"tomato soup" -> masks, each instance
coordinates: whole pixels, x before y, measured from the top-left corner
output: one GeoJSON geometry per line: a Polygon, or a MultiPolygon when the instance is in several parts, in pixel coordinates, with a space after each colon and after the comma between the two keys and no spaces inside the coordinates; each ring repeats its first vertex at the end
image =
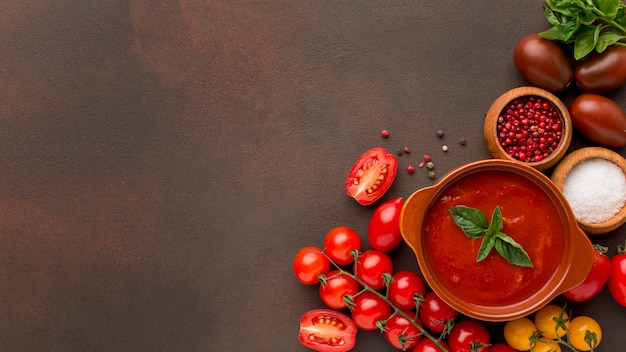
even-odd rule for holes
{"type": "Polygon", "coordinates": [[[565,232],[561,215],[550,198],[537,184],[513,172],[489,170],[489,172],[477,172],[466,176],[456,181],[442,191],[427,213],[423,233],[428,262],[444,285],[465,301],[484,306],[500,306],[516,303],[529,297],[548,282],[559,265],[564,252],[565,232]],[[525,249],[533,264],[532,268],[519,266],[511,264],[494,249],[485,260],[475,262],[482,238],[474,239],[468,238],[456,224],[449,209],[458,205],[462,205],[482,210],[490,223],[491,215],[497,205],[501,208],[504,226],[501,231],[511,237],[525,249]]]}

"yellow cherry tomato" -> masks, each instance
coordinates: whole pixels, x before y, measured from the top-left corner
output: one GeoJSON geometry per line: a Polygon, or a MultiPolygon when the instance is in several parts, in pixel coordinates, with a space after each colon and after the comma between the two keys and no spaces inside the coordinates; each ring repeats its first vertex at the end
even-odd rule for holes
{"type": "Polygon", "coordinates": [[[504,336],[507,343],[516,350],[521,351],[526,351],[530,350],[531,344],[531,338],[537,329],[536,329],[535,325],[529,318],[523,317],[507,322],[504,327],[504,336]]]}
{"type": "Polygon", "coordinates": [[[557,324],[556,319],[561,319],[565,321],[564,323],[567,328],[569,326],[568,315],[559,305],[550,304],[545,306],[536,312],[534,320],[535,325],[540,332],[541,330],[542,337],[550,339],[555,339],[558,337],[563,337],[567,331],[557,324]]]}
{"type": "Polygon", "coordinates": [[[530,352],[560,352],[562,351],[559,344],[555,341],[550,339],[542,338],[540,338],[530,350],[530,352]]]}
{"type": "Polygon", "coordinates": [[[589,351],[593,348],[596,348],[600,343],[602,339],[602,331],[598,322],[592,318],[587,316],[578,316],[571,320],[569,328],[570,332],[569,341],[573,347],[580,351],[589,351]]]}

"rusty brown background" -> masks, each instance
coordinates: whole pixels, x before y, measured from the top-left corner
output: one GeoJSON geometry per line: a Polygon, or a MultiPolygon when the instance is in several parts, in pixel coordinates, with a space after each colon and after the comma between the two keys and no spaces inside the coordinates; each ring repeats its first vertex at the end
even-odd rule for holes
{"type": "MultiPolygon", "coordinates": [[[[482,136],[482,119],[491,102],[502,92],[525,83],[512,65],[512,48],[521,36],[547,29],[540,1],[375,1],[59,0],[0,1],[0,351],[306,351],[297,341],[298,319],[306,310],[323,307],[315,288],[299,284],[292,275],[291,260],[301,246],[321,246],[324,233],[336,225],[351,226],[364,236],[373,207],[361,207],[343,193],[343,181],[353,161],[365,150],[378,145],[394,150],[409,146],[414,153],[401,156],[398,178],[384,199],[409,196],[415,190],[433,183],[422,168],[410,176],[403,170],[426,153],[432,154],[438,176],[464,163],[489,157],[482,136]],[[389,128],[392,137],[382,140],[378,132],[389,128]],[[445,130],[444,139],[435,136],[437,129],[445,130]],[[457,138],[466,138],[467,145],[459,146],[457,138]],[[443,143],[451,148],[446,154],[440,150],[443,143]]],[[[606,334],[598,351],[619,351],[626,343],[626,315],[605,290],[591,302],[569,306],[577,314],[589,314],[601,322],[606,334]]],[[[392,351],[382,336],[375,332],[359,333],[356,351],[392,351]]],[[[412,253],[404,245],[391,253],[397,268],[418,270],[412,253]]],[[[626,239],[626,227],[593,240],[614,247],[626,239]]],[[[489,324],[495,341],[502,341],[500,324],[489,324]]],[[[626,107],[626,90],[620,89],[612,96],[626,107]]],[[[572,149],[588,144],[577,135],[572,149]]]]}

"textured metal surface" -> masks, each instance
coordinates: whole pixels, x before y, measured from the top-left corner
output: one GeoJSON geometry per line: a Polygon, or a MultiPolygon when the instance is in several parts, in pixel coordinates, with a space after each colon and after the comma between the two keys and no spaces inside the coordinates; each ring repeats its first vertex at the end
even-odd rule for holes
{"type": "MultiPolygon", "coordinates": [[[[401,156],[398,178],[384,199],[407,196],[432,182],[421,168],[412,176],[403,171],[426,153],[432,154],[438,176],[467,162],[489,157],[482,136],[483,115],[493,100],[506,90],[526,83],[516,73],[511,57],[512,48],[521,36],[546,29],[540,1],[424,2],[213,1],[83,0],[42,1],[28,0],[0,3],[0,351],[306,351],[297,341],[298,319],[306,310],[323,307],[315,288],[296,283],[291,270],[291,258],[302,246],[320,246],[324,233],[336,225],[352,226],[364,236],[373,207],[361,207],[343,193],[342,185],[351,164],[365,149],[379,145],[394,151],[408,145],[414,153],[401,156]],[[392,136],[382,140],[379,130],[388,128],[392,136]],[[457,143],[458,137],[468,140],[464,147],[457,143]],[[436,136],[438,128],[445,132],[443,139],[436,136]]],[[[605,290],[592,302],[569,306],[577,314],[592,314],[605,327],[605,339],[598,351],[618,351],[626,340],[621,330],[626,320],[605,290]]],[[[376,332],[358,334],[357,351],[393,351],[376,332]]],[[[405,245],[392,253],[396,267],[418,270],[413,256],[405,245]]],[[[626,227],[593,241],[615,246],[626,238],[626,227]]],[[[626,93],[622,88],[613,96],[626,107],[626,93]]],[[[491,324],[495,339],[501,339],[501,325],[491,324]]],[[[586,144],[579,138],[572,148],[586,144]]]]}

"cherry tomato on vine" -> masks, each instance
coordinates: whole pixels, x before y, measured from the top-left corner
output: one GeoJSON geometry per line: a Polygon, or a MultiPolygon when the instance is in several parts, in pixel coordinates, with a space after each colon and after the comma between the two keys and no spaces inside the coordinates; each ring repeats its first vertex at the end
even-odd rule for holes
{"type": "Polygon", "coordinates": [[[321,249],[316,247],[303,247],[296,255],[293,262],[293,268],[296,278],[302,283],[308,285],[312,285],[319,282],[319,275],[328,273],[330,269],[330,262],[327,257],[323,254],[321,249]]]}
{"type": "Polygon", "coordinates": [[[354,250],[361,251],[361,241],[360,237],[356,231],[346,226],[340,226],[332,229],[326,234],[324,241],[324,246],[326,254],[338,265],[345,265],[353,263],[354,259],[350,251],[354,250]]]}
{"type": "Polygon", "coordinates": [[[429,329],[434,332],[443,332],[458,316],[458,312],[442,300],[434,292],[430,292],[425,295],[418,312],[423,324],[429,329]]]}
{"type": "MultiPolygon", "coordinates": [[[[421,331],[409,320],[399,314],[394,314],[385,325],[384,333],[387,340],[392,346],[400,350],[406,351],[407,350],[414,347],[421,338],[421,331]]],[[[415,322],[420,326],[422,326],[421,321],[415,316],[415,312],[404,311],[410,318],[415,318],[415,322]]]]}
{"type": "Polygon", "coordinates": [[[347,177],[344,185],[346,193],[357,201],[361,205],[368,205],[373,203],[385,194],[393,182],[397,173],[397,157],[381,147],[375,147],[362,154],[352,167],[347,177]]]}
{"type": "Polygon", "coordinates": [[[552,41],[542,38],[537,34],[533,33],[522,38],[515,47],[513,57],[515,66],[524,78],[533,85],[556,93],[565,91],[572,81],[574,74],[573,70],[568,58],[558,44],[552,41]]]}
{"type": "Polygon", "coordinates": [[[587,316],[579,316],[571,319],[569,330],[570,330],[569,341],[578,351],[589,351],[593,348],[594,349],[599,345],[602,339],[602,331],[600,326],[596,320],[587,316]]]}
{"type": "Polygon", "coordinates": [[[537,329],[533,321],[526,317],[515,319],[507,322],[504,327],[504,337],[509,346],[519,351],[528,351],[531,346],[531,342],[530,338],[534,335],[537,329]]]}
{"type": "Polygon", "coordinates": [[[569,317],[562,307],[554,304],[549,304],[536,311],[534,319],[534,324],[537,330],[541,331],[541,336],[550,339],[555,339],[558,337],[562,337],[566,334],[566,330],[554,319],[560,320],[567,329],[569,325],[569,317]]]}
{"type": "Polygon", "coordinates": [[[336,309],[342,309],[347,307],[346,303],[343,298],[347,295],[352,297],[360,291],[360,287],[357,281],[351,277],[340,273],[339,270],[333,270],[327,274],[328,280],[319,284],[319,293],[322,300],[328,307],[336,309]]]}
{"type": "Polygon", "coordinates": [[[398,198],[383,203],[375,210],[370,219],[368,231],[368,240],[371,247],[382,252],[389,252],[399,245],[403,240],[400,230],[400,215],[402,207],[402,198],[398,198]]]}
{"type": "Polygon", "coordinates": [[[502,343],[495,343],[497,344],[492,344],[487,350],[487,352],[516,352],[513,348],[506,344],[502,343]]]}
{"type": "Polygon", "coordinates": [[[417,274],[408,270],[402,270],[392,274],[392,280],[388,288],[388,297],[392,303],[392,304],[401,309],[406,310],[413,310],[416,308],[415,297],[419,296],[423,299],[426,289],[423,279],[417,274]]]}
{"type": "Polygon", "coordinates": [[[448,339],[448,343],[451,352],[487,352],[491,341],[490,335],[486,327],[477,320],[466,319],[456,322],[450,332],[448,339]]]}
{"type": "Polygon", "coordinates": [[[607,250],[606,248],[598,246],[594,246],[595,249],[594,254],[594,261],[590,273],[584,282],[563,294],[568,299],[576,302],[580,302],[588,300],[592,298],[598,294],[607,282],[611,271],[611,265],[609,257],[605,254],[607,250]]]}
{"type": "Polygon", "coordinates": [[[392,311],[390,305],[381,298],[372,292],[366,291],[355,297],[352,312],[352,318],[359,329],[366,331],[372,331],[378,329],[376,322],[386,320],[391,315],[392,311]]]}
{"type": "Polygon", "coordinates": [[[384,275],[386,274],[390,276],[393,271],[393,265],[392,261],[388,255],[382,252],[375,250],[367,250],[358,256],[355,268],[357,277],[375,290],[379,290],[385,287],[385,282],[384,275]]]}
{"type": "Polygon", "coordinates": [[[626,306],[626,253],[621,245],[618,249],[618,254],[613,256],[611,259],[611,270],[608,282],[608,288],[611,295],[616,302],[622,306],[626,306]]]}
{"type": "Polygon", "coordinates": [[[531,347],[530,352],[560,352],[562,351],[559,344],[556,341],[545,338],[542,337],[531,347]]]}
{"type": "Polygon", "coordinates": [[[309,311],[302,315],[300,320],[299,341],[305,346],[314,350],[322,352],[345,352],[350,350],[355,346],[356,342],[357,326],[349,317],[335,310],[323,309],[317,309],[309,311]]]}
{"type": "MultiPolygon", "coordinates": [[[[418,342],[416,346],[413,350],[412,352],[443,352],[443,350],[436,345],[433,341],[427,338],[423,338],[418,341],[418,342]]],[[[445,350],[449,351],[449,347],[448,346],[445,342],[440,340],[439,342],[445,349],[445,350]]]]}

